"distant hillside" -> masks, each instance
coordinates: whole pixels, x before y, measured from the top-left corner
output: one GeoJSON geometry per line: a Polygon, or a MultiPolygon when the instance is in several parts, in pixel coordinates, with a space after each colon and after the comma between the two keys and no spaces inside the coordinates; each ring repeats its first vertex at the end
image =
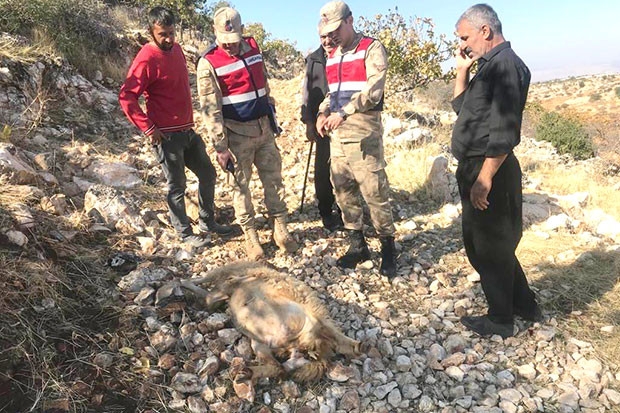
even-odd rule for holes
{"type": "Polygon", "coordinates": [[[598,149],[598,155],[620,166],[620,73],[604,75],[578,76],[566,79],[535,83],[531,85],[528,101],[538,103],[547,110],[574,115],[580,119],[587,127],[598,149]]]}

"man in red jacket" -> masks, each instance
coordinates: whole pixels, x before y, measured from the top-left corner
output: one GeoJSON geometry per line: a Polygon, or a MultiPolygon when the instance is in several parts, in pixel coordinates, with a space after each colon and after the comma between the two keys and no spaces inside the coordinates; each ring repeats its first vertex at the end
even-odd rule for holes
{"type": "Polygon", "coordinates": [[[220,234],[229,234],[233,229],[216,223],[214,215],[214,191],[216,172],[210,159],[206,153],[205,145],[201,137],[192,130],[194,124],[189,77],[185,57],[181,48],[175,41],[175,19],[173,13],[162,7],[155,7],[149,11],[149,29],[152,39],[139,51],[130,68],[119,95],[119,102],[128,119],[148,137],[148,141],[154,148],[167,180],[168,189],[167,200],[172,224],[184,242],[196,247],[202,247],[208,244],[208,240],[194,234],[191,224],[186,212],[185,201],[186,180],[185,167],[189,168],[199,179],[199,228],[203,231],[210,231],[220,234]],[[146,102],[146,113],[141,109],[138,99],[143,94],[146,102]]]}

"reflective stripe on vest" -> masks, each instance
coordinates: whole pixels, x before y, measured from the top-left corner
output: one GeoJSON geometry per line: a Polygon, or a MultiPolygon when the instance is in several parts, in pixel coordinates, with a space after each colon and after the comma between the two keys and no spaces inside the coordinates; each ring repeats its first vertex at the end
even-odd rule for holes
{"type": "MultiPolygon", "coordinates": [[[[344,106],[351,101],[352,95],[361,91],[365,87],[367,80],[367,76],[364,58],[365,59],[368,48],[375,39],[368,37],[363,37],[358,44],[354,52],[335,57],[336,48],[331,52],[326,64],[326,73],[330,95],[330,112],[337,112],[344,106]]],[[[383,99],[373,110],[382,110],[383,99]]]]}
{"type": "Polygon", "coordinates": [[[213,67],[222,93],[222,112],[224,118],[240,121],[246,121],[258,119],[269,114],[268,99],[266,95],[263,59],[256,42],[252,37],[243,38],[252,48],[241,57],[229,56],[221,47],[216,47],[206,52],[203,57],[207,59],[213,67]]]}

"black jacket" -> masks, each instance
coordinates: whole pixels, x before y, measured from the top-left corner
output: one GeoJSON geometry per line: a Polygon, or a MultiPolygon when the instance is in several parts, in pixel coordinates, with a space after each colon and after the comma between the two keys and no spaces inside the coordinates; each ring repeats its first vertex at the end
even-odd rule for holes
{"type": "Polygon", "coordinates": [[[301,120],[307,125],[314,125],[316,122],[318,109],[328,90],[328,86],[325,72],[326,56],[323,47],[318,48],[306,58],[306,78],[305,84],[307,96],[307,100],[302,104],[301,113],[301,120]]]}

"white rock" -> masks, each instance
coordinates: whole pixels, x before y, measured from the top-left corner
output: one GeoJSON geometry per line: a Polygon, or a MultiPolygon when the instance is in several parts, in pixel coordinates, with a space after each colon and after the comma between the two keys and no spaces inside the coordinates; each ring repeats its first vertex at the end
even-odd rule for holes
{"type": "Polygon", "coordinates": [[[233,328],[226,328],[224,329],[218,330],[217,334],[219,338],[221,338],[223,342],[227,345],[231,345],[237,340],[241,337],[241,333],[237,330],[233,328]]]}
{"type": "Polygon", "coordinates": [[[512,388],[507,388],[509,389],[504,389],[499,391],[498,394],[501,399],[504,400],[508,401],[516,405],[517,404],[519,403],[522,397],[521,393],[517,390],[512,388]]]}
{"type": "Polygon", "coordinates": [[[402,388],[403,388],[402,394],[404,398],[409,400],[413,400],[417,398],[421,395],[422,395],[422,392],[416,384],[410,383],[409,384],[405,384],[402,388]]]}
{"type": "Polygon", "coordinates": [[[473,397],[471,396],[465,396],[456,400],[456,404],[464,408],[465,409],[469,409],[471,406],[473,401],[473,397]]]}
{"type": "Polygon", "coordinates": [[[560,229],[569,227],[570,219],[566,214],[562,213],[560,214],[551,216],[545,221],[544,226],[546,230],[550,231],[554,231],[560,229]]]}
{"type": "Polygon", "coordinates": [[[517,367],[519,375],[528,380],[528,381],[532,381],[536,378],[537,372],[533,365],[531,363],[520,366],[517,367]]]}
{"type": "Polygon", "coordinates": [[[559,395],[557,400],[559,404],[568,406],[569,407],[574,410],[577,410],[579,407],[579,396],[577,392],[575,391],[567,391],[559,395]]]}
{"type": "Polygon", "coordinates": [[[375,389],[374,394],[377,399],[381,400],[387,396],[391,391],[398,387],[398,384],[394,381],[393,381],[383,385],[379,386],[375,389]]]}
{"type": "Polygon", "coordinates": [[[603,393],[607,398],[609,402],[616,406],[620,404],[620,392],[617,391],[612,389],[605,389],[604,388],[603,393]]]}
{"type": "Polygon", "coordinates": [[[402,355],[401,355],[397,357],[396,362],[396,367],[398,371],[405,372],[410,370],[412,366],[412,364],[411,360],[408,356],[402,355]]]}
{"type": "Polygon", "coordinates": [[[445,371],[446,374],[450,377],[460,382],[462,381],[465,375],[465,374],[462,369],[457,366],[449,366],[445,371]]]}
{"type": "Polygon", "coordinates": [[[447,352],[441,345],[437,343],[433,343],[429,348],[427,358],[430,360],[434,360],[439,361],[443,360],[446,356],[447,352]]]}
{"type": "Polygon", "coordinates": [[[209,412],[209,410],[205,403],[200,397],[194,396],[190,396],[187,400],[187,405],[190,412],[191,413],[205,413],[209,412]]]}
{"type": "Polygon", "coordinates": [[[200,384],[200,380],[198,376],[194,374],[178,372],[172,379],[170,386],[175,390],[181,393],[196,393],[202,391],[202,385],[200,384]]]}
{"type": "Polygon", "coordinates": [[[422,395],[419,402],[418,409],[419,411],[424,412],[429,412],[434,411],[436,405],[430,397],[426,395],[422,395]]]}
{"type": "Polygon", "coordinates": [[[612,325],[607,326],[601,327],[600,331],[605,333],[612,334],[614,332],[614,328],[616,328],[612,325]]]}
{"type": "Polygon", "coordinates": [[[25,162],[20,159],[17,148],[11,144],[8,144],[0,142],[0,175],[6,175],[11,183],[22,185],[25,184],[35,184],[37,175],[36,171],[25,162]]]}
{"type": "Polygon", "coordinates": [[[443,346],[448,354],[451,354],[457,352],[463,352],[467,346],[467,342],[463,336],[459,334],[459,335],[454,334],[450,336],[444,341],[443,346]]]}
{"type": "Polygon", "coordinates": [[[397,388],[393,390],[388,394],[387,400],[390,405],[394,407],[398,407],[402,401],[402,396],[398,388],[397,388]]]}
{"type": "Polygon", "coordinates": [[[570,343],[575,345],[581,349],[590,348],[592,347],[591,343],[577,339],[573,337],[571,337],[568,341],[570,343]]]}
{"type": "Polygon", "coordinates": [[[479,273],[475,272],[473,272],[467,276],[467,280],[472,283],[476,283],[480,281],[480,277],[479,273]]]}
{"type": "Polygon", "coordinates": [[[514,382],[515,378],[513,374],[508,370],[503,370],[499,372],[498,372],[496,376],[498,380],[498,384],[503,385],[508,385],[514,382]]]}
{"type": "Polygon", "coordinates": [[[595,359],[590,359],[582,358],[578,360],[577,365],[585,372],[587,377],[594,380],[598,380],[603,370],[603,367],[600,361],[595,359]]]}
{"type": "Polygon", "coordinates": [[[20,247],[27,245],[28,241],[28,239],[26,235],[19,231],[14,230],[10,230],[5,233],[5,234],[10,242],[20,247]]]}
{"type": "Polygon", "coordinates": [[[555,329],[551,328],[549,329],[545,329],[537,330],[535,336],[535,340],[538,341],[550,341],[554,338],[556,333],[555,329]]]}
{"type": "Polygon", "coordinates": [[[107,224],[114,225],[120,232],[137,234],[144,230],[144,224],[138,213],[139,209],[138,207],[139,203],[137,199],[129,197],[129,193],[122,194],[113,188],[101,185],[93,185],[86,194],[84,200],[84,210],[88,213],[95,210],[104,218],[107,224]]]}
{"type": "Polygon", "coordinates": [[[440,155],[433,159],[431,168],[428,174],[427,181],[429,184],[432,191],[431,196],[432,198],[441,202],[451,201],[451,194],[448,175],[448,159],[444,156],[440,155]]]}

